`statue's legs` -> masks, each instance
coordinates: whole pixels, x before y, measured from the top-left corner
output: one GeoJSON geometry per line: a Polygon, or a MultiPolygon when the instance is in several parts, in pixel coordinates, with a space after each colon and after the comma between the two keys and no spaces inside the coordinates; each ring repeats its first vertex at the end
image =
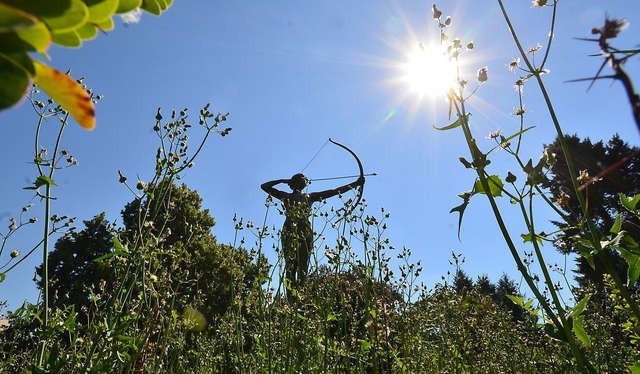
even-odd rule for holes
{"type": "MultiPolygon", "coordinates": [[[[310,254],[313,247],[313,234],[311,228],[306,225],[299,225],[297,230],[285,227],[282,233],[282,242],[283,254],[285,262],[285,276],[290,288],[297,289],[305,283],[307,279],[308,270],[310,258],[310,254]]],[[[289,289],[286,296],[291,297],[289,289]]]]}
{"type": "Polygon", "coordinates": [[[298,281],[301,286],[306,282],[307,278],[309,264],[310,260],[310,256],[313,246],[313,236],[312,231],[309,229],[305,231],[303,237],[300,238],[297,253],[297,257],[298,263],[297,267],[298,273],[298,281]]]}

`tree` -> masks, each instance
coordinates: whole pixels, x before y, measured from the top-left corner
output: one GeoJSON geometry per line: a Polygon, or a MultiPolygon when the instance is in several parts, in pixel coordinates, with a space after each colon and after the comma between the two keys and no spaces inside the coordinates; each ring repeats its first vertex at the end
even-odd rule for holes
{"type": "Polygon", "coordinates": [[[496,293],[496,288],[494,284],[490,280],[486,274],[479,276],[474,286],[474,288],[478,293],[494,297],[496,293]]]}
{"type": "MultiPolygon", "coordinates": [[[[640,193],[640,167],[639,148],[631,147],[616,134],[606,145],[601,141],[593,143],[587,138],[583,140],[574,135],[564,139],[573,162],[576,172],[582,174],[580,180],[586,203],[588,217],[584,217],[575,194],[563,152],[558,139],[548,146],[548,153],[555,153],[557,161],[550,170],[550,174],[543,183],[544,187],[548,188],[558,204],[568,216],[567,222],[553,222],[564,234],[557,243],[560,251],[564,253],[580,253],[580,249],[575,238],[590,235],[584,221],[585,218],[591,220],[600,233],[607,233],[615,221],[617,215],[625,211],[617,195],[621,193],[631,196],[640,193]]],[[[582,287],[589,281],[602,286],[603,274],[608,272],[605,262],[611,263],[621,279],[626,279],[626,264],[615,251],[605,251],[594,256],[594,269],[590,266],[584,257],[578,257],[577,280],[582,287]]],[[[623,228],[635,241],[640,240],[640,222],[637,218],[628,216],[623,228]]]]}
{"type": "Polygon", "coordinates": [[[497,284],[492,283],[487,275],[483,275],[479,276],[475,284],[467,274],[461,269],[457,269],[451,289],[455,293],[462,296],[474,294],[483,295],[489,297],[497,307],[511,314],[515,321],[525,321],[528,316],[528,312],[521,307],[510,300],[507,296],[522,296],[518,291],[516,283],[505,274],[502,275],[497,284]]]}
{"type": "Polygon", "coordinates": [[[145,246],[151,243],[155,256],[150,259],[148,270],[157,280],[154,286],[159,294],[166,292],[162,297],[174,300],[177,306],[182,308],[189,305],[195,306],[209,321],[224,314],[233,303],[244,299],[257,289],[266,275],[267,263],[265,257],[255,258],[255,254],[243,249],[217,243],[216,238],[210,233],[216,221],[210,214],[208,209],[201,209],[202,199],[196,191],[190,189],[184,184],[177,186],[169,180],[164,180],[155,185],[146,186],[146,190],[150,192],[147,198],[142,201],[137,199],[127,204],[122,212],[124,228],[121,236],[124,244],[131,248],[145,246]]]}
{"type": "Polygon", "coordinates": [[[528,312],[519,305],[516,304],[507,297],[510,296],[521,296],[516,285],[515,281],[509,278],[507,274],[503,274],[499,280],[495,288],[494,303],[499,307],[510,312],[515,321],[525,321],[529,316],[528,312]]]}
{"type": "Polygon", "coordinates": [[[465,294],[473,290],[473,282],[463,270],[457,269],[453,282],[453,287],[456,293],[461,294],[465,294]]]}
{"type": "MultiPolygon", "coordinates": [[[[137,199],[127,204],[122,212],[124,226],[117,234],[125,247],[145,253],[145,276],[154,280],[153,289],[166,300],[175,300],[180,309],[193,304],[209,321],[223,314],[234,302],[245,298],[258,287],[256,282],[266,275],[266,259],[262,257],[256,261],[253,254],[244,249],[218,243],[210,231],[216,222],[207,209],[201,209],[202,200],[196,191],[191,190],[185,185],[177,186],[168,181],[159,183],[157,198],[148,198],[142,203],[137,199]],[[140,212],[148,205],[147,218],[140,218],[140,212]]],[[[93,293],[108,299],[115,290],[126,282],[126,274],[135,274],[141,270],[139,261],[94,261],[98,258],[113,253],[113,232],[108,228],[104,212],[85,223],[85,228],[79,232],[72,232],[58,240],[49,257],[51,288],[53,295],[51,305],[61,309],[73,304],[77,312],[91,307],[93,293]]],[[[146,286],[134,282],[134,288],[140,291],[146,286]]],[[[36,270],[42,276],[42,265],[36,270]]],[[[38,287],[43,286],[41,279],[38,287]]]]}
{"type": "MultiPolygon", "coordinates": [[[[113,235],[108,226],[103,212],[92,219],[84,222],[85,228],[79,232],[71,231],[56,242],[54,250],[49,254],[50,290],[53,296],[50,302],[50,306],[62,309],[73,304],[76,312],[85,311],[91,306],[91,294],[100,292],[101,286],[112,279],[113,273],[107,263],[93,261],[99,257],[108,254],[111,250],[113,242],[113,235]]],[[[43,289],[43,267],[39,266],[36,271],[39,276],[38,287],[43,289]]]]}

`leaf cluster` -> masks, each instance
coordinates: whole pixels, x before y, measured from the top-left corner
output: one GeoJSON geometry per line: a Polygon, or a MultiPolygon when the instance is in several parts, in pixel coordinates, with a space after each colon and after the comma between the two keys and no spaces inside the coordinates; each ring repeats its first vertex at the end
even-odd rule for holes
{"type": "Polygon", "coordinates": [[[0,5],[0,79],[3,83],[0,89],[0,111],[17,103],[25,94],[32,80],[69,112],[80,125],[87,129],[92,129],[95,125],[95,117],[93,104],[81,85],[67,75],[60,72],[33,58],[30,53],[36,53],[48,58],[47,51],[52,43],[67,47],[80,47],[83,41],[95,38],[98,31],[107,32],[114,28],[113,16],[140,8],[157,15],[167,9],[173,0],[1,0],[0,5]]]}

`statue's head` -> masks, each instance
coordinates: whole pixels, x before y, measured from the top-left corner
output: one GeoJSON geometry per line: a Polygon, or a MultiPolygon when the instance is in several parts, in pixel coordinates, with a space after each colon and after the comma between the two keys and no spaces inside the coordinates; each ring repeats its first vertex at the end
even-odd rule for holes
{"type": "Polygon", "coordinates": [[[309,182],[307,178],[304,174],[300,173],[299,173],[292,176],[289,182],[289,186],[292,190],[296,191],[300,191],[304,189],[308,184],[309,182]]]}

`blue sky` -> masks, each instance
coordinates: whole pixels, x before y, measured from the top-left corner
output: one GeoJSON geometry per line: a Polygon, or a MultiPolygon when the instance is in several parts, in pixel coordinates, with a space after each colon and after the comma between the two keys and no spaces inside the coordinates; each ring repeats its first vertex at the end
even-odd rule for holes
{"type": "MultiPolygon", "coordinates": [[[[117,170],[121,169],[130,179],[151,177],[156,144],[152,129],[156,109],[190,108],[193,113],[210,101],[214,111],[229,112],[230,137],[211,139],[194,167],[185,174],[184,182],[198,191],[218,222],[213,231],[221,243],[233,241],[233,215],[259,223],[263,220],[265,194],[258,186],[268,180],[289,177],[301,170],[330,136],[357,152],[366,170],[380,175],[366,179],[365,192],[369,211],[376,214],[382,206],[392,214],[387,233],[396,248],[409,247],[424,266],[423,280],[430,286],[449,270],[450,251],[462,252],[466,259],[464,269],[473,276],[485,273],[495,280],[504,272],[520,279],[483,197],[475,198],[466,212],[460,241],[457,237],[457,216],[447,212],[460,201],[456,195],[471,188],[475,176],[457,161],[468,154],[460,131],[438,132],[432,126],[446,124],[447,105],[442,99],[417,99],[399,79],[408,51],[419,42],[438,41],[437,27],[431,18],[431,3],[422,1],[354,1],[303,3],[279,1],[261,2],[178,1],[159,18],[145,13],[138,24],[122,25],[77,49],[51,48],[52,66],[64,71],[70,68],[74,77],[86,76],[86,83],[105,97],[97,106],[97,128],[90,133],[72,125],[62,140],[81,164],[58,175],[54,211],[87,220],[104,210],[112,221],[132,195],[118,183],[117,170]]],[[[588,93],[585,84],[564,81],[593,75],[602,60],[586,55],[597,52],[594,44],[576,40],[603,23],[604,16],[626,17],[630,24],[615,45],[632,48],[640,43],[640,3],[624,0],[560,1],[557,27],[546,81],[564,130],[593,140],[608,139],[616,132],[634,146],[640,141],[620,85],[601,81],[588,93]]],[[[517,77],[506,66],[517,55],[496,1],[450,1],[437,4],[444,14],[453,16],[451,35],[476,43],[469,70],[488,66],[490,79],[471,100],[472,126],[483,150],[493,146],[484,136],[500,128],[506,134],[515,132],[519,124],[511,113],[518,100],[512,85],[517,77]]],[[[0,151],[6,165],[0,191],[0,227],[5,228],[32,196],[21,188],[31,183],[36,172],[30,164],[35,118],[27,104],[0,113],[3,146],[0,151]]],[[[533,84],[526,88],[527,123],[538,126],[527,135],[523,155],[538,160],[544,144],[554,141],[552,124],[533,84]]],[[[508,8],[526,47],[546,42],[551,8],[533,9],[530,1],[519,1],[508,8]]],[[[8,275],[0,287],[0,299],[8,299],[11,308],[38,295],[30,279],[41,257],[38,253],[8,275]]],[[[329,144],[304,172],[312,178],[354,174],[358,168],[349,154],[329,144]]],[[[512,160],[498,155],[492,169],[495,173],[518,172],[512,160]]],[[[38,236],[39,230],[25,232],[7,245],[22,250],[38,236]]],[[[637,58],[627,65],[633,76],[640,77],[637,58]]],[[[507,214],[517,237],[521,228],[515,215],[507,214]]],[[[271,212],[268,223],[280,227],[283,218],[271,212]]],[[[544,209],[538,216],[542,228],[550,216],[544,209]]],[[[311,188],[330,188],[332,184],[317,184],[311,188]]],[[[546,254],[554,256],[554,248],[546,246],[546,254]]]]}

